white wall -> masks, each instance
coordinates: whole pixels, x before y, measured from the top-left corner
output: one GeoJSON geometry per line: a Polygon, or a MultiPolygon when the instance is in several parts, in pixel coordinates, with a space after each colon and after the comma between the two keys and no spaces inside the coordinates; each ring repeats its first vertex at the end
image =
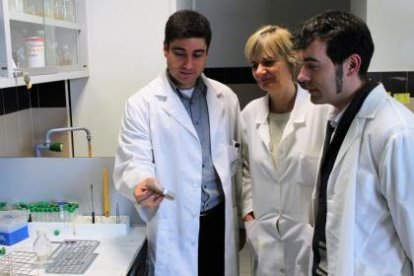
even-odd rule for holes
{"type": "MultiPolygon", "coordinates": [[[[165,61],[162,50],[162,44],[164,36],[164,26],[168,17],[176,8],[175,1],[124,0],[119,1],[107,0],[87,0],[87,14],[90,78],[71,81],[71,93],[73,125],[87,127],[91,130],[93,136],[92,140],[93,156],[113,156],[116,150],[118,133],[125,102],[128,97],[160,73],[165,67],[165,61]]],[[[75,156],[87,156],[86,138],[79,136],[74,138],[75,156]]]]}
{"type": "Polygon", "coordinates": [[[375,46],[375,50],[369,71],[414,71],[414,56],[413,52],[414,38],[414,0],[366,0],[367,4],[367,12],[366,21],[371,31],[375,46]]]}

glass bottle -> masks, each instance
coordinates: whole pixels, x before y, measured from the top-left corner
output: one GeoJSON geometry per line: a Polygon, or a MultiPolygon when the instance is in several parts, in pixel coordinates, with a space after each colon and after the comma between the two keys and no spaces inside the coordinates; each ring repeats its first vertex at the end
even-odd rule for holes
{"type": "Polygon", "coordinates": [[[55,15],[55,5],[54,0],[44,0],[44,9],[45,17],[54,19],[55,15]]]}
{"type": "Polygon", "coordinates": [[[65,20],[65,5],[64,0],[54,0],[54,18],[58,20],[65,20]]]}
{"type": "Polygon", "coordinates": [[[70,65],[72,64],[72,60],[70,50],[68,45],[66,44],[64,44],[60,46],[58,50],[59,61],[59,65],[65,66],[70,65]]]}
{"type": "Polygon", "coordinates": [[[65,17],[66,19],[64,20],[71,22],[76,22],[76,13],[75,4],[74,0],[66,0],[64,1],[65,5],[65,10],[66,12],[65,17]]]}
{"type": "Polygon", "coordinates": [[[44,231],[38,228],[37,232],[37,236],[33,244],[33,249],[36,255],[37,261],[40,266],[44,266],[48,260],[53,251],[53,247],[51,242],[50,241],[47,237],[44,231]]]}
{"type": "Polygon", "coordinates": [[[10,0],[8,1],[9,5],[9,10],[12,12],[22,13],[23,11],[23,0],[10,0]]]}

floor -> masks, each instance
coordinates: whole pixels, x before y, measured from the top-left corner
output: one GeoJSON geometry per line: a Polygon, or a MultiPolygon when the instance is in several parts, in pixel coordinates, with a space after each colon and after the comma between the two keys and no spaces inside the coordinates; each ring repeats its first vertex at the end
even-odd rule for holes
{"type": "Polygon", "coordinates": [[[243,250],[239,252],[239,259],[240,257],[239,264],[239,271],[240,271],[239,275],[242,276],[250,276],[252,275],[251,270],[251,262],[250,253],[247,247],[248,246],[244,246],[243,250]]]}

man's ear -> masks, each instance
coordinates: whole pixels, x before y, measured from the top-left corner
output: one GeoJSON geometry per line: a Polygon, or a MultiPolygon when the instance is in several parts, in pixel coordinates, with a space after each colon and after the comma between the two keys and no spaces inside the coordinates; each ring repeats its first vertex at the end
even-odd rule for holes
{"type": "Polygon", "coordinates": [[[347,76],[350,76],[354,74],[359,74],[359,72],[361,65],[361,61],[362,63],[361,57],[357,54],[352,54],[346,61],[346,72],[347,76]]]}
{"type": "Polygon", "coordinates": [[[166,41],[165,43],[164,41],[163,48],[164,55],[166,55],[169,49],[169,45],[166,41]]]}

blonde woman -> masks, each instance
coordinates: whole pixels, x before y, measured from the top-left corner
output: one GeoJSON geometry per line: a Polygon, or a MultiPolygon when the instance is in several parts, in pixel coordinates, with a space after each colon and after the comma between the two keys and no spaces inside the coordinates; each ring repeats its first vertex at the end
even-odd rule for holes
{"type": "Polygon", "coordinates": [[[301,88],[295,81],[298,62],[298,57],[293,49],[291,33],[287,29],[277,26],[265,26],[250,36],[245,47],[245,54],[251,65],[253,76],[266,95],[249,103],[242,112],[243,134],[243,167],[242,196],[242,209],[247,235],[247,242],[254,258],[254,274],[262,276],[267,275],[310,275],[310,256],[312,240],[312,227],[311,196],[314,187],[319,157],[323,145],[327,112],[327,106],[316,106],[311,103],[309,93],[301,88]]]}

